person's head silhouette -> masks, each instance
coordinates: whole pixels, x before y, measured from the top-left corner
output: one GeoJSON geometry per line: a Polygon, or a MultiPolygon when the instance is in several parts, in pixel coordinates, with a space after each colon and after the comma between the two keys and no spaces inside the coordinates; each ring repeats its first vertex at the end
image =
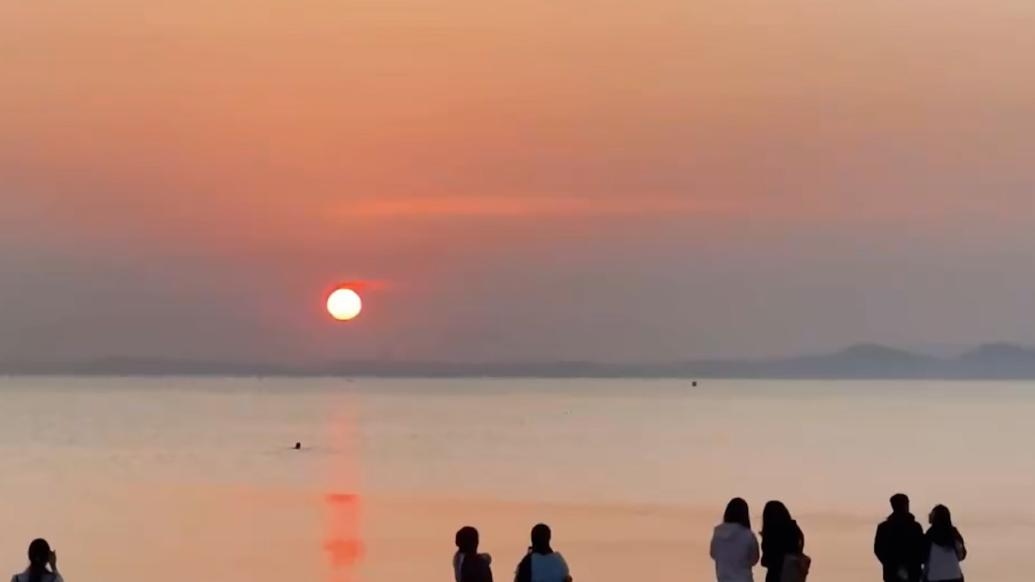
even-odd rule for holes
{"type": "Polygon", "coordinates": [[[456,532],[455,542],[459,552],[465,554],[476,554],[479,543],[479,533],[476,528],[469,526],[465,526],[456,532]]]}
{"type": "Polygon", "coordinates": [[[890,498],[890,504],[895,514],[902,514],[909,513],[910,507],[910,500],[905,494],[897,493],[890,498]]]}
{"type": "Polygon", "coordinates": [[[939,504],[933,508],[929,516],[929,521],[932,527],[932,528],[943,529],[950,529],[953,527],[950,510],[944,505],[939,504]]]}
{"type": "Polygon", "coordinates": [[[730,500],[726,508],[723,519],[724,523],[736,523],[750,529],[750,516],[748,504],[744,499],[738,497],[730,500]]]}
{"type": "Polygon", "coordinates": [[[767,502],[763,510],[763,523],[762,525],[763,533],[776,529],[782,529],[790,525],[793,521],[791,517],[790,513],[785,504],[779,501],[774,500],[767,502]]]}
{"type": "Polygon", "coordinates": [[[545,524],[540,523],[534,526],[531,531],[531,545],[530,550],[535,553],[544,554],[552,553],[552,549],[550,545],[552,536],[551,529],[545,524]]]}
{"type": "Polygon", "coordinates": [[[26,571],[28,575],[28,582],[42,582],[45,576],[48,572],[47,567],[48,563],[53,565],[55,569],[56,557],[49,544],[46,540],[40,538],[32,541],[29,546],[28,551],[29,567],[26,571]]]}

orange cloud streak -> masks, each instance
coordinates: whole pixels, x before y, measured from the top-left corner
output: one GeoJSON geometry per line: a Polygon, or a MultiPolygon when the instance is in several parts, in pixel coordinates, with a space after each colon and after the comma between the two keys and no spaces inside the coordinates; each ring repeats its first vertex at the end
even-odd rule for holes
{"type": "Polygon", "coordinates": [[[647,197],[640,196],[595,198],[566,196],[554,196],[546,197],[473,195],[469,196],[420,196],[365,200],[348,203],[347,207],[339,209],[338,214],[351,217],[507,217],[564,216],[611,216],[679,213],[684,214],[723,214],[744,210],[745,204],[734,200],[701,200],[689,196],[647,197]]]}

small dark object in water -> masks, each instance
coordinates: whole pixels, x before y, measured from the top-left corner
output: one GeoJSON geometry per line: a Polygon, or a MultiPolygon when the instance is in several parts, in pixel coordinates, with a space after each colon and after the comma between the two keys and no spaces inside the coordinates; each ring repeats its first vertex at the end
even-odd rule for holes
{"type": "Polygon", "coordinates": [[[295,451],[296,450],[300,450],[302,447],[301,443],[300,442],[296,442],[294,446],[295,451]]]}

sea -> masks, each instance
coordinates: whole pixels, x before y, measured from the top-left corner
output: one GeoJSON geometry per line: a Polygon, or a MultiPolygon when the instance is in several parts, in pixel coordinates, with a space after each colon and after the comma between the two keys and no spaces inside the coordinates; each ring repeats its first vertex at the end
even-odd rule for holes
{"type": "Polygon", "coordinates": [[[539,521],[552,525],[555,549],[566,556],[576,582],[699,581],[715,579],[707,544],[729,498],[747,498],[756,532],[766,500],[784,500],[804,531],[813,566],[810,580],[848,582],[879,581],[880,569],[872,553],[873,529],[889,513],[888,496],[905,491],[923,524],[932,505],[947,504],[971,551],[963,566],[968,580],[1029,581],[1035,569],[1035,382],[815,381],[661,380],[623,379],[390,379],[11,377],[0,379],[0,570],[21,571],[30,539],[45,536],[57,551],[66,581],[148,582],[216,581],[424,582],[452,580],[453,535],[463,525],[477,526],[497,579],[509,580],[528,543],[528,530],[539,521]]]}

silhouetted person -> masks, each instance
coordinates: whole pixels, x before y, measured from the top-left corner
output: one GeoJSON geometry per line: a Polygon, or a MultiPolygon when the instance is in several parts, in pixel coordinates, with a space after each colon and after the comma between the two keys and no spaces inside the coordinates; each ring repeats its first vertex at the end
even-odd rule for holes
{"type": "Polygon", "coordinates": [[[788,556],[801,557],[804,549],[804,536],[797,523],[793,520],[787,507],[781,501],[769,501],[763,509],[762,540],[761,548],[762,550],[761,565],[767,569],[766,582],[787,582],[782,580],[784,564],[788,556]]]}
{"type": "Polygon", "coordinates": [[[28,550],[29,567],[23,572],[12,576],[11,582],[64,582],[57,568],[57,556],[45,539],[35,539],[30,544],[28,550]]]}
{"type": "Polygon", "coordinates": [[[959,563],[967,557],[967,551],[962,537],[957,529],[953,526],[949,509],[943,505],[936,505],[930,513],[929,520],[931,525],[926,534],[926,558],[924,579],[929,582],[962,582],[964,577],[959,563]]]}
{"type": "Polygon", "coordinates": [[[515,582],[572,582],[568,566],[562,555],[554,551],[551,546],[552,532],[546,524],[538,524],[531,530],[531,546],[527,554],[518,565],[515,582]]]}
{"type": "Polygon", "coordinates": [[[466,526],[458,530],[455,537],[457,550],[453,558],[453,567],[456,582],[492,582],[491,563],[491,555],[478,553],[479,533],[474,527],[466,526]]]}
{"type": "Polygon", "coordinates": [[[877,527],[874,544],[874,553],[883,566],[883,581],[888,582],[917,582],[921,579],[923,563],[925,559],[925,542],[923,530],[909,509],[909,498],[901,493],[890,497],[892,512],[885,521],[877,527]]]}
{"type": "Polygon", "coordinates": [[[753,582],[752,567],[759,562],[759,544],[751,529],[749,507],[745,500],[735,497],[727,504],[722,523],[715,528],[710,547],[710,556],[715,562],[717,582],[753,582]]]}

